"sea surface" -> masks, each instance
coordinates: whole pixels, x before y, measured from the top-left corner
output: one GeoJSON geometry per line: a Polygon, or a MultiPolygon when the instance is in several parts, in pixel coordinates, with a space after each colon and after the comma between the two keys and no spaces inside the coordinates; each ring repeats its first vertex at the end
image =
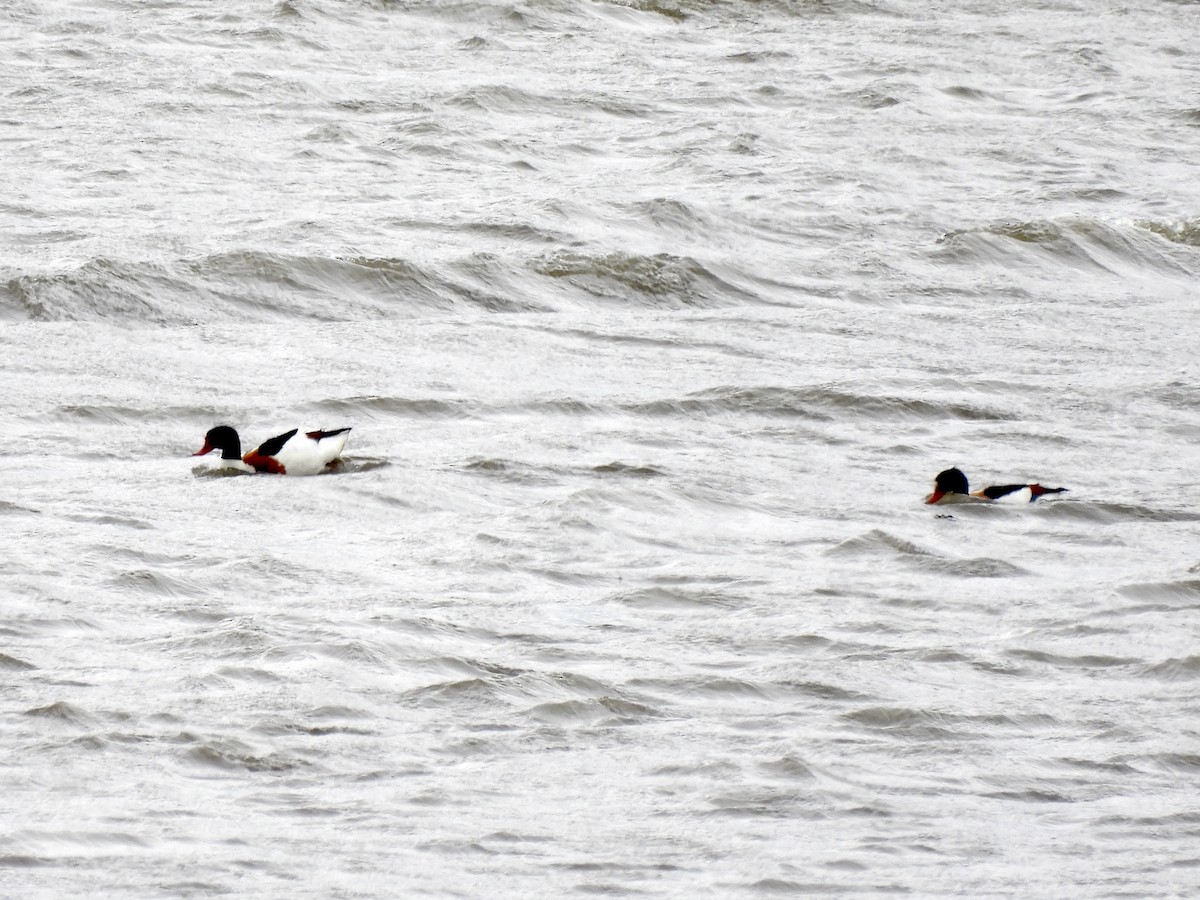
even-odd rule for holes
{"type": "Polygon", "coordinates": [[[1183,0],[956,0],[12,0],[0,15],[0,897],[335,898],[1196,897],[1200,887],[1200,3],[1183,0]],[[215,423],[235,425],[249,446],[292,427],[354,428],[341,469],[315,478],[222,475],[192,454],[215,423]],[[978,485],[1032,481],[1070,488],[1050,501],[926,507],[934,474],[956,464],[978,485]]]}

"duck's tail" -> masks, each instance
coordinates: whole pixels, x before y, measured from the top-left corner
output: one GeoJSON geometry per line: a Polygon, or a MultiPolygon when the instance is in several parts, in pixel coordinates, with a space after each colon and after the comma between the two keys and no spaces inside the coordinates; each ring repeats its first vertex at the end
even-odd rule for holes
{"type": "Polygon", "coordinates": [[[1042,486],[1039,484],[1028,485],[1031,495],[1030,502],[1034,502],[1039,497],[1048,494],[1056,494],[1068,491],[1068,489],[1063,487],[1055,487],[1051,488],[1042,486]]]}

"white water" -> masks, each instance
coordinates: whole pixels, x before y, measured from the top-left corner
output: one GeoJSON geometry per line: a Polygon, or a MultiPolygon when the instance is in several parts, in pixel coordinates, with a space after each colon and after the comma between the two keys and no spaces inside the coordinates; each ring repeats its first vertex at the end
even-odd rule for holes
{"type": "Polygon", "coordinates": [[[1191,4],[962,6],[770,3],[293,3],[19,4],[0,13],[0,147],[0,426],[0,519],[7,539],[0,563],[0,894],[18,896],[778,896],[837,893],[937,896],[1191,896],[1200,882],[1196,802],[1200,491],[1196,478],[1197,57],[1191,4]],[[236,425],[250,444],[294,426],[355,427],[343,473],[315,478],[213,477],[190,454],[217,421],[236,425]],[[934,473],[952,464],[981,484],[1034,479],[1071,488],[1065,500],[977,509],[923,507],[934,473]]]}

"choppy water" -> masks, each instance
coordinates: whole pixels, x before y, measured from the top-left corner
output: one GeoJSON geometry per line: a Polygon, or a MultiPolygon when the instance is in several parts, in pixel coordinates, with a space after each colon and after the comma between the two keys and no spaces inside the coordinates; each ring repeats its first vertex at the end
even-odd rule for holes
{"type": "Polygon", "coordinates": [[[0,8],[0,526],[0,894],[7,896],[486,897],[887,895],[984,897],[1193,896],[1200,885],[1198,338],[1200,70],[1195,2],[965,2],[465,2],[24,0],[0,8]],[[317,478],[215,477],[188,455],[213,423],[234,423],[251,442],[297,425],[355,428],[343,472],[317,478]],[[982,483],[1032,479],[1071,487],[1064,501],[978,509],[923,507],[933,474],[952,464],[982,483]]]}

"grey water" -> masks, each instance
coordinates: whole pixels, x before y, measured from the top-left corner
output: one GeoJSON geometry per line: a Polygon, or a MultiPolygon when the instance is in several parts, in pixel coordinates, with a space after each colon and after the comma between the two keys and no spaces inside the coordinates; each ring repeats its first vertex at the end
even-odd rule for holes
{"type": "Polygon", "coordinates": [[[1200,268],[1200,5],[1166,0],[910,3],[899,0],[283,0],[19,0],[0,9],[0,896],[211,897],[1194,897],[1200,889],[1200,398],[1197,363],[1200,268]],[[354,428],[341,471],[316,477],[221,476],[190,455],[217,422],[235,425],[249,444],[297,426],[354,428]],[[965,508],[923,506],[935,473],[954,464],[979,484],[1035,480],[1070,488],[1059,500],[965,508]]]}

